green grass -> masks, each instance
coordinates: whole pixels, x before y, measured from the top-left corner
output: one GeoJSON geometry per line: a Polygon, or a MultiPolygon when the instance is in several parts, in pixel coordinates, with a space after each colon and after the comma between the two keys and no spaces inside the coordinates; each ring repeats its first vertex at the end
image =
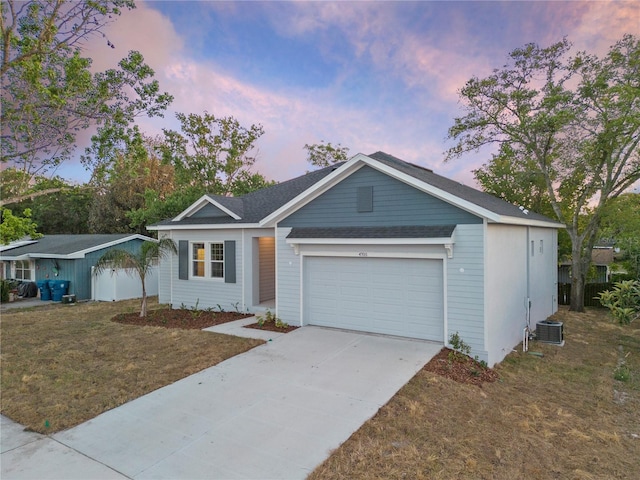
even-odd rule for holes
{"type": "Polygon", "coordinates": [[[72,427],[108,410],[259,345],[263,341],[235,337],[196,330],[165,329],[161,327],[124,325],[110,321],[118,313],[136,311],[139,300],[112,303],[91,303],[51,306],[3,313],[0,322],[2,371],[0,377],[1,396],[1,413],[35,431],[49,433],[72,427]]]}

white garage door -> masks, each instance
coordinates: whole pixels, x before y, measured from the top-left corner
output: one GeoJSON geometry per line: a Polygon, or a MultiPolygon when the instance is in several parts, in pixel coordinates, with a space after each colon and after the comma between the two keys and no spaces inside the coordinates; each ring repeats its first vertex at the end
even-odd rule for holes
{"type": "Polygon", "coordinates": [[[306,257],[304,265],[304,305],[305,323],[318,325],[439,341],[443,341],[444,322],[443,317],[443,277],[441,260],[339,257],[306,257]]]}

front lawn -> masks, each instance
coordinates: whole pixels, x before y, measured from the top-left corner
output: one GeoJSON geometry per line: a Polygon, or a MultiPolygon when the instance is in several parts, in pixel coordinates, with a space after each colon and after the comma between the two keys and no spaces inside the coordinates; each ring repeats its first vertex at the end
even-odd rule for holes
{"type": "Polygon", "coordinates": [[[217,334],[198,330],[170,329],[154,326],[123,325],[110,320],[117,314],[138,311],[139,300],[110,303],[85,303],[34,308],[3,313],[0,321],[2,370],[0,378],[1,396],[1,413],[37,432],[50,433],[69,428],[92,418],[103,412],[259,345],[263,341],[217,334]]]}
{"type": "Polygon", "coordinates": [[[566,345],[562,347],[532,342],[529,350],[542,353],[543,357],[518,352],[512,353],[496,368],[501,380],[480,387],[456,382],[425,370],[420,371],[398,394],[311,474],[310,479],[514,479],[640,479],[640,325],[636,323],[623,327],[611,321],[604,310],[594,309],[585,314],[574,314],[564,309],[556,317],[564,322],[566,345]]]}

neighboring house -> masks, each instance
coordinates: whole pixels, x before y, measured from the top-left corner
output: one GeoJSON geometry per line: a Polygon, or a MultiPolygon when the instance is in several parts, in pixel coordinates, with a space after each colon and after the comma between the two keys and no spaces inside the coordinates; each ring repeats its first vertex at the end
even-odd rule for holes
{"type": "Polygon", "coordinates": [[[492,365],[502,360],[520,340],[529,321],[532,328],[557,310],[557,229],[564,225],[378,151],[370,156],[359,154],[348,161],[236,198],[205,195],[178,216],[147,228],[176,241],[180,253],[160,263],[159,302],[179,305],[258,311],[269,305],[280,319],[292,325],[316,325],[430,340],[445,344],[456,331],[472,349],[472,354],[492,365]]]}
{"type": "Polygon", "coordinates": [[[48,279],[70,280],[68,294],[75,294],[78,300],[92,299],[92,268],[103,254],[110,249],[117,248],[134,252],[138,251],[142,242],[146,240],[155,240],[150,237],[136,234],[95,234],[93,235],[48,235],[35,240],[24,240],[4,246],[0,252],[0,259],[3,263],[5,268],[5,278],[35,282],[48,279]]]}
{"type": "MultiPolygon", "coordinates": [[[[594,270],[593,274],[588,275],[585,283],[609,283],[611,275],[611,265],[614,261],[614,247],[608,246],[597,246],[592,249],[591,264],[594,270]]],[[[558,267],[558,282],[561,284],[572,284],[571,271],[571,262],[563,262],[558,267]]]]}

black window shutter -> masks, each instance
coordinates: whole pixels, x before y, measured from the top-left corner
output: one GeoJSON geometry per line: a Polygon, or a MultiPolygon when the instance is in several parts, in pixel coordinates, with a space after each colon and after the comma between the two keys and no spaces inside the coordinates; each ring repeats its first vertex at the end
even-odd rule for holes
{"type": "Polygon", "coordinates": [[[236,255],[235,251],[236,243],[235,241],[224,241],[224,271],[225,283],[236,283],[236,255]]]}
{"type": "Polygon", "coordinates": [[[178,268],[179,272],[178,278],[182,280],[188,280],[189,276],[189,242],[186,240],[180,240],[178,246],[179,260],[179,264],[178,268]]]}

